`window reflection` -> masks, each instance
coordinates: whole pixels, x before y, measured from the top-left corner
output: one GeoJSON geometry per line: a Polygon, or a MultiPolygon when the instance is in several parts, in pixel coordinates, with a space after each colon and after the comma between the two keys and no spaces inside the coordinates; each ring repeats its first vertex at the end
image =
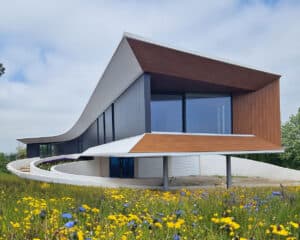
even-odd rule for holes
{"type": "Polygon", "coordinates": [[[156,131],[177,132],[182,132],[182,95],[152,95],[151,100],[151,127],[152,131],[156,131]]]}
{"type": "Polygon", "coordinates": [[[193,133],[213,133],[222,134],[231,133],[231,100],[230,96],[218,95],[189,94],[186,94],[186,131],[193,133]]]}

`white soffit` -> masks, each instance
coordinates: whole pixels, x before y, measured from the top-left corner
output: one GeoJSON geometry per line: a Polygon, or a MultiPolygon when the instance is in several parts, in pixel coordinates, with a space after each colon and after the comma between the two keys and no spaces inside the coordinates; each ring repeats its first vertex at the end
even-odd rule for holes
{"type": "Polygon", "coordinates": [[[80,156],[115,156],[124,155],[128,154],[133,147],[143,138],[145,134],[144,134],[133,137],[131,137],[120,140],[115,141],[90,148],[83,152],[80,156]]]}

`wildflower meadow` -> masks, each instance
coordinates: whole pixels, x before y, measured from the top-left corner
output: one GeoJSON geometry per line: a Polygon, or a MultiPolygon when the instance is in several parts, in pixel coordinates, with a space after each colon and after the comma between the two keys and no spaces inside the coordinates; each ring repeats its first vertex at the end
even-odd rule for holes
{"type": "Polygon", "coordinates": [[[123,240],[136,239],[168,239],[172,240],[191,239],[255,239],[259,240],[266,239],[299,239],[300,205],[300,187],[256,188],[234,188],[227,190],[223,188],[201,189],[190,190],[184,189],[166,192],[157,190],[111,189],[72,186],[44,183],[20,179],[12,175],[0,174],[0,239],[28,239],[32,240],[45,239],[63,239],[84,240],[107,239],[123,240]]]}

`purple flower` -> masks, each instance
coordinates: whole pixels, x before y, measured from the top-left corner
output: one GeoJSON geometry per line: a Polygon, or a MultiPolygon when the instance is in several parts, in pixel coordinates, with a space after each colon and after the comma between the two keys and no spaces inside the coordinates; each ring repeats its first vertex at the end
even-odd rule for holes
{"type": "Polygon", "coordinates": [[[273,191],[272,194],[272,196],[282,196],[282,193],[279,191],[273,191]]]}
{"type": "Polygon", "coordinates": [[[40,218],[44,219],[46,216],[46,210],[41,210],[39,214],[40,218]]]}
{"type": "Polygon", "coordinates": [[[64,226],[67,228],[72,228],[75,224],[75,222],[73,221],[68,221],[64,226]]]}
{"type": "Polygon", "coordinates": [[[182,191],[180,193],[181,196],[186,196],[186,192],[182,191]]]}
{"type": "Polygon", "coordinates": [[[129,203],[125,203],[124,202],[123,207],[128,208],[129,207],[129,203]]]}
{"type": "Polygon", "coordinates": [[[62,213],[61,217],[62,215],[62,218],[68,219],[71,219],[72,218],[72,214],[70,213],[62,213]]]}
{"type": "Polygon", "coordinates": [[[177,217],[181,216],[184,212],[183,210],[177,210],[175,213],[177,217]]]}
{"type": "Polygon", "coordinates": [[[79,212],[85,212],[87,210],[83,207],[81,206],[78,208],[79,212]]]}
{"type": "Polygon", "coordinates": [[[176,234],[173,236],[173,240],[180,240],[180,235],[176,234]]]}

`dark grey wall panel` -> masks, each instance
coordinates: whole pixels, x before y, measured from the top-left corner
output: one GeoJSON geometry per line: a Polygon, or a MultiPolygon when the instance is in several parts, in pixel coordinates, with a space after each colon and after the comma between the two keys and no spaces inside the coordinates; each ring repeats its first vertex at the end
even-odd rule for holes
{"type": "Polygon", "coordinates": [[[114,140],[113,127],[113,110],[111,105],[105,112],[105,141],[106,143],[110,142],[114,140]]]}
{"type": "Polygon", "coordinates": [[[114,104],[114,111],[115,139],[118,140],[124,138],[141,134],[146,132],[146,123],[145,118],[146,120],[145,101],[145,76],[143,75],[138,79],[117,99],[114,104]]]}
{"type": "Polygon", "coordinates": [[[99,145],[104,144],[105,142],[104,126],[104,118],[103,114],[101,114],[98,119],[99,136],[99,145]]]}
{"type": "Polygon", "coordinates": [[[78,138],[75,139],[70,141],[68,141],[59,143],[55,143],[57,154],[58,155],[66,154],[79,153],[78,138]]]}
{"type": "Polygon", "coordinates": [[[29,158],[36,157],[40,156],[40,151],[39,144],[27,144],[26,149],[27,153],[27,157],[29,158]]]}
{"type": "Polygon", "coordinates": [[[94,146],[98,145],[98,144],[97,121],[95,121],[82,135],[81,137],[82,141],[82,145],[83,151],[84,151],[89,148],[94,146]]]}

